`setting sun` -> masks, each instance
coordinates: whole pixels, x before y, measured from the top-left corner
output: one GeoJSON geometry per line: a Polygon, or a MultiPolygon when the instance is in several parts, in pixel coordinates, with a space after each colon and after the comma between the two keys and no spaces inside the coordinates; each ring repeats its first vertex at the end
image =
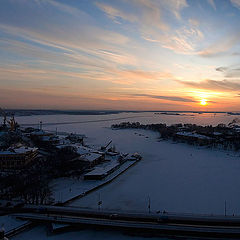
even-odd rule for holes
{"type": "Polygon", "coordinates": [[[207,105],[207,100],[203,99],[200,101],[200,105],[205,106],[207,105]]]}

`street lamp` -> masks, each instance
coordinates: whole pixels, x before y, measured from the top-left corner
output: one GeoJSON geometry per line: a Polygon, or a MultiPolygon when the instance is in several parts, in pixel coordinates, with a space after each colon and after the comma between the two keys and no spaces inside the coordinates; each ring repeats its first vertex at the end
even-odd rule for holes
{"type": "Polygon", "coordinates": [[[101,207],[102,201],[100,199],[100,192],[98,195],[98,210],[100,210],[100,205],[101,207]]]}

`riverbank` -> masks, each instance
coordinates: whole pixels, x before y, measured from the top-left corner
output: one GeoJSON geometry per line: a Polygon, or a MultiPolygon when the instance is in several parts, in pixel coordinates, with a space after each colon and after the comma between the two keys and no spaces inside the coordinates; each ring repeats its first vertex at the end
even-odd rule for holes
{"type": "Polygon", "coordinates": [[[50,183],[50,188],[51,186],[53,196],[55,200],[55,204],[65,205],[70,203],[75,200],[79,199],[100,188],[111,182],[126,171],[137,163],[137,161],[127,161],[124,163],[116,170],[111,174],[101,180],[85,180],[81,179],[65,178],[61,178],[54,180],[50,183]]]}

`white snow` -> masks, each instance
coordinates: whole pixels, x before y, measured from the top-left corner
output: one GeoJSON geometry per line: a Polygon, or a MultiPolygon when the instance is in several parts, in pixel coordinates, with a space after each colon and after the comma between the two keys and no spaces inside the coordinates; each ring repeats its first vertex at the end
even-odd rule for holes
{"type": "MultiPolygon", "coordinates": [[[[239,153],[210,149],[202,147],[190,146],[186,144],[175,144],[170,141],[159,141],[157,133],[149,131],[131,129],[121,130],[112,130],[108,127],[114,124],[126,121],[145,123],[167,123],[168,125],[178,123],[192,123],[204,125],[216,125],[220,123],[227,124],[233,120],[234,116],[223,114],[202,114],[168,115],[149,113],[123,113],[115,115],[89,116],[75,116],[61,115],[21,117],[17,119],[19,123],[38,123],[41,119],[42,123],[52,122],[69,122],[78,121],[82,123],[56,125],[60,132],[74,132],[87,135],[87,143],[103,146],[112,140],[118,151],[130,153],[138,152],[142,155],[143,159],[109,184],[72,203],[73,206],[92,208],[97,208],[99,193],[102,201],[102,208],[107,209],[138,211],[147,211],[149,196],[151,200],[151,211],[186,212],[190,213],[223,214],[225,200],[227,204],[227,214],[240,215],[240,160],[239,153]]],[[[62,179],[55,181],[56,195],[62,195],[62,201],[65,194],[69,197],[91,187],[94,181],[89,181],[88,186],[83,184],[83,180],[62,179]]],[[[53,236],[52,239],[122,239],[129,239],[115,232],[109,236],[108,232],[84,231],[75,233],[69,233],[53,236]]],[[[21,235],[17,239],[29,239],[30,235],[37,239],[44,239],[46,233],[41,227],[21,235]]],[[[55,130],[55,125],[42,126],[44,129],[55,130]]]]}
{"type": "Polygon", "coordinates": [[[85,154],[83,157],[83,159],[89,162],[93,162],[98,159],[102,156],[101,154],[93,153],[87,153],[89,154],[85,154]]]}
{"type": "Polygon", "coordinates": [[[154,133],[141,131],[144,134],[152,135],[147,139],[134,134],[135,130],[118,130],[118,143],[116,147],[127,152],[131,149],[138,152],[144,157],[137,165],[130,169],[110,184],[96,191],[77,201],[71,205],[90,208],[95,208],[98,194],[101,194],[103,203],[102,207],[107,209],[143,211],[147,211],[148,199],[150,195],[152,211],[163,210],[170,212],[209,213],[220,214],[224,214],[224,201],[227,200],[227,210],[228,214],[240,214],[240,196],[239,192],[240,186],[240,160],[239,153],[237,154],[192,146],[185,144],[176,144],[164,141],[158,142],[154,133]]]}
{"type": "Polygon", "coordinates": [[[78,154],[82,155],[88,153],[90,153],[95,150],[92,149],[84,146],[79,145],[81,146],[76,145],[76,147],[75,145],[78,154]]]}
{"type": "Polygon", "coordinates": [[[84,180],[81,178],[78,179],[74,178],[60,178],[53,180],[50,184],[51,190],[52,188],[53,198],[54,198],[56,202],[64,202],[70,199],[79,195],[85,195],[86,192],[103,184],[109,181],[118,175],[131,165],[133,165],[133,162],[129,161],[128,161],[124,163],[116,170],[113,173],[101,180],[84,180]]]}
{"type": "MultiPolygon", "coordinates": [[[[99,190],[103,198],[103,208],[120,209],[143,210],[147,208],[147,199],[150,194],[153,210],[165,209],[166,211],[177,212],[212,213],[223,213],[225,200],[227,201],[228,213],[240,214],[240,195],[238,189],[240,189],[240,157],[236,155],[218,150],[199,148],[185,144],[174,144],[170,142],[163,141],[159,142],[157,140],[158,134],[154,132],[141,130],[112,130],[108,127],[114,123],[119,123],[123,121],[138,121],[141,123],[146,123],[167,122],[168,124],[181,123],[193,123],[205,125],[231,122],[234,117],[226,114],[191,114],[171,116],[151,113],[123,113],[115,115],[89,116],[66,116],[68,115],[20,117],[17,119],[19,123],[24,122],[39,122],[41,119],[43,123],[50,122],[62,122],[85,121],[90,120],[93,122],[72,124],[58,125],[58,131],[67,132],[75,132],[80,134],[84,134],[88,137],[86,142],[99,146],[106,145],[111,139],[118,151],[131,153],[138,152],[143,156],[143,160],[130,169],[110,184],[99,190]],[[134,132],[142,133],[140,136],[134,132]],[[119,120],[110,120],[114,118],[119,120]],[[110,121],[101,121],[105,119],[110,121]]],[[[73,204],[83,207],[95,207],[97,192],[93,193],[81,199],[73,204]]],[[[56,126],[52,125],[46,126],[42,125],[44,129],[55,130],[56,126]]],[[[80,183],[78,188],[84,188],[80,183]]]]}
{"type": "Polygon", "coordinates": [[[22,146],[18,148],[9,148],[9,150],[5,151],[0,151],[0,155],[2,154],[4,155],[7,154],[5,155],[10,154],[24,154],[30,152],[34,152],[38,150],[38,148],[34,148],[22,146]]]}
{"type": "Polygon", "coordinates": [[[203,135],[192,132],[188,132],[182,131],[184,132],[179,132],[175,134],[177,135],[184,136],[197,138],[200,139],[205,139],[210,140],[213,138],[203,135]]]}
{"type": "Polygon", "coordinates": [[[15,218],[10,215],[3,215],[5,216],[0,216],[0,228],[3,227],[5,231],[5,232],[9,232],[8,231],[18,227],[21,225],[23,225],[23,224],[28,222],[26,221],[19,220],[15,218]]]}

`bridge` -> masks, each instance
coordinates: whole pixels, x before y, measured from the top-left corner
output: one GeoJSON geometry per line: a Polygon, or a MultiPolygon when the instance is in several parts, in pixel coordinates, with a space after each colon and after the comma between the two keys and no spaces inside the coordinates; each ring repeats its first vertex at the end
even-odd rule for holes
{"type": "Polygon", "coordinates": [[[15,217],[30,221],[36,223],[50,223],[67,224],[77,228],[78,227],[83,227],[111,229],[117,229],[131,232],[136,234],[141,233],[153,235],[190,236],[206,237],[227,238],[240,238],[240,216],[226,216],[220,215],[214,216],[186,214],[178,215],[179,214],[158,213],[127,213],[127,212],[87,210],[78,208],[70,207],[45,206],[35,207],[29,206],[16,210],[14,214],[15,217]]]}

